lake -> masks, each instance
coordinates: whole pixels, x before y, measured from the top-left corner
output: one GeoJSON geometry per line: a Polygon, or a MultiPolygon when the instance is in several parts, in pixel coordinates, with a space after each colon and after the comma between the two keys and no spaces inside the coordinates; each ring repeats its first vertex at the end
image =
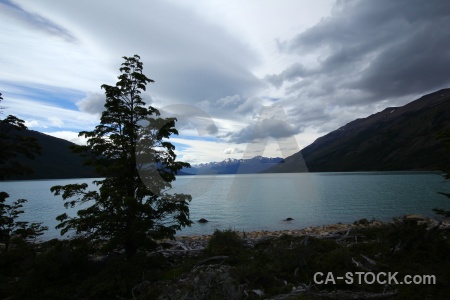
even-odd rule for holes
{"type": "MultiPolygon", "coordinates": [[[[432,209],[437,207],[450,209],[450,200],[437,192],[450,192],[450,181],[446,181],[440,174],[427,172],[354,172],[352,173],[313,173],[214,175],[179,176],[173,185],[173,192],[191,194],[193,199],[190,205],[191,219],[196,221],[202,217],[210,221],[203,224],[195,222],[191,227],[182,230],[178,235],[210,234],[216,229],[226,229],[230,228],[241,231],[294,229],[340,222],[349,223],[363,218],[386,221],[405,214],[418,213],[427,216],[434,216],[432,209]],[[289,216],[294,221],[284,222],[289,216]]],[[[25,213],[21,216],[22,220],[40,222],[49,227],[49,231],[45,234],[44,239],[60,237],[59,232],[53,228],[57,225],[56,216],[67,211],[60,196],[56,197],[49,191],[51,186],[82,182],[91,183],[93,179],[68,179],[62,180],[9,181],[0,182],[0,191],[5,191],[10,194],[9,200],[24,198],[29,201],[24,205],[25,213]]],[[[68,211],[74,215],[76,210],[68,211]]]]}

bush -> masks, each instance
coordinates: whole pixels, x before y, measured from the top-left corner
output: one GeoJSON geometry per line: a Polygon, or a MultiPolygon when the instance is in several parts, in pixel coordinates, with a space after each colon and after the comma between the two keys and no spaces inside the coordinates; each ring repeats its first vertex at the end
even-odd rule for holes
{"type": "Polygon", "coordinates": [[[221,231],[216,229],[210,239],[208,243],[207,250],[210,254],[217,255],[235,255],[241,253],[243,249],[243,239],[239,236],[237,232],[230,229],[224,230],[226,231],[221,231]]]}

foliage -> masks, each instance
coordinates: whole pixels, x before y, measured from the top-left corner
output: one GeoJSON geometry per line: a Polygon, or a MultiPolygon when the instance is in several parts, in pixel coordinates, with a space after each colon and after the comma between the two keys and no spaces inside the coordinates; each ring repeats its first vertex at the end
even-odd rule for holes
{"type": "Polygon", "coordinates": [[[450,244],[443,231],[435,229],[428,229],[424,226],[408,220],[397,220],[391,223],[377,226],[357,227],[349,234],[360,237],[356,239],[330,240],[311,237],[296,237],[285,235],[278,238],[263,239],[254,248],[246,249],[240,256],[240,261],[234,264],[235,269],[234,276],[238,278],[241,283],[246,285],[247,290],[258,289],[263,290],[266,297],[289,293],[298,286],[310,286],[309,292],[305,292],[306,296],[311,291],[311,299],[333,299],[322,296],[321,292],[338,290],[352,292],[363,292],[382,293],[387,290],[398,290],[398,299],[445,299],[445,295],[450,292],[450,287],[447,283],[450,278],[448,270],[450,266],[450,244]],[[404,275],[423,275],[427,274],[436,276],[436,285],[405,285],[357,284],[355,279],[354,284],[347,284],[342,280],[336,280],[336,284],[314,285],[313,275],[317,272],[325,273],[332,272],[334,276],[345,276],[346,272],[374,272],[399,273],[397,278],[401,280],[404,275]],[[372,265],[364,260],[363,255],[375,261],[376,265],[372,265]],[[357,266],[353,261],[359,262],[363,266],[357,266]]]}
{"type": "MultiPolygon", "coordinates": [[[[393,222],[375,226],[356,226],[342,239],[325,239],[309,236],[296,236],[285,235],[275,238],[262,238],[250,248],[238,243],[228,248],[240,249],[232,258],[211,259],[214,254],[207,250],[198,257],[170,256],[166,258],[161,254],[138,253],[129,259],[118,255],[102,256],[95,252],[88,240],[80,239],[58,241],[54,240],[40,245],[39,254],[32,260],[23,260],[19,262],[9,253],[0,254],[0,298],[23,299],[262,299],[252,291],[259,290],[264,292],[264,298],[279,299],[369,299],[361,295],[371,292],[382,297],[385,292],[397,290],[398,294],[391,299],[446,299],[449,293],[450,243],[444,231],[418,224],[414,221],[399,219],[393,222]],[[347,272],[398,273],[397,279],[402,280],[404,275],[436,275],[436,285],[377,284],[359,283],[348,284],[336,279],[336,283],[314,284],[313,276],[316,272],[331,273],[335,276],[343,276],[347,272]],[[305,292],[289,297],[274,296],[289,293],[301,286],[305,292]],[[371,259],[376,263],[371,265],[364,257],[371,259]],[[358,239],[348,238],[357,235],[358,239]]],[[[225,244],[229,240],[239,241],[238,232],[228,230],[215,232],[212,244],[225,244]]],[[[220,255],[231,252],[216,252],[220,255]]]]}
{"type": "Polygon", "coordinates": [[[212,254],[217,255],[232,255],[239,254],[243,249],[243,239],[239,236],[237,232],[231,229],[229,229],[222,231],[216,229],[210,238],[208,244],[207,251],[212,254]]]}
{"type": "MultiPolygon", "coordinates": [[[[0,180],[4,180],[14,174],[24,174],[32,172],[32,170],[13,159],[19,155],[23,155],[31,159],[35,157],[36,154],[39,154],[40,148],[35,139],[28,137],[19,136],[16,132],[27,129],[24,121],[12,115],[9,115],[5,118],[0,120],[0,180]]],[[[3,100],[0,92],[0,101],[3,100]]]]}
{"type": "Polygon", "coordinates": [[[89,203],[89,207],[78,211],[77,216],[73,217],[63,214],[57,218],[61,223],[57,226],[63,234],[70,230],[75,230],[77,234],[82,235],[97,243],[103,250],[124,249],[128,256],[133,256],[139,248],[153,248],[156,239],[173,238],[177,230],[190,225],[188,203],[191,199],[190,195],[167,193],[176,174],[183,167],[189,167],[189,164],[176,161],[175,147],[166,140],[173,134],[179,134],[175,128],[175,118],[161,118],[158,109],[146,105],[141,96],[142,91],[146,91],[146,84],[153,81],[142,73],[143,65],[138,55],[132,57],[123,57],[125,61],[120,69],[121,74],[115,86],[102,85],[106,96],[105,110],[102,114],[100,124],[91,132],[86,131],[79,133],[88,139],[86,146],[75,146],[74,151],[83,155],[86,164],[95,167],[98,173],[106,178],[93,182],[99,186],[99,191],[86,191],[87,184],[75,184],[52,187],[51,191],[56,195],[62,194],[66,207],[73,207],[78,204],[89,203]]]}
{"type": "Polygon", "coordinates": [[[28,201],[24,199],[20,199],[10,204],[4,203],[9,196],[6,192],[0,192],[0,243],[4,243],[4,251],[7,252],[11,243],[15,237],[17,241],[24,240],[35,240],[38,236],[42,235],[44,231],[49,228],[40,224],[42,223],[31,223],[23,221],[17,221],[16,219],[25,211],[22,210],[23,204],[28,201]]]}
{"type": "Polygon", "coordinates": [[[370,222],[365,218],[361,219],[356,221],[355,220],[353,224],[356,225],[361,225],[365,226],[369,224],[370,222]]]}
{"type": "Polygon", "coordinates": [[[39,252],[31,261],[23,258],[11,266],[11,255],[6,257],[3,265],[0,255],[0,299],[35,299],[130,299],[125,297],[129,296],[133,287],[142,280],[153,277],[165,263],[165,259],[160,256],[148,257],[144,254],[139,254],[130,259],[125,259],[119,256],[102,257],[96,254],[85,239],[59,240],[54,239],[39,245],[39,252]],[[3,266],[12,269],[7,274],[3,266]],[[7,278],[1,277],[8,274],[7,278]]]}
{"type": "MultiPolygon", "coordinates": [[[[16,134],[16,131],[27,130],[23,120],[9,114],[5,119],[0,120],[0,180],[3,180],[14,174],[21,174],[32,171],[27,167],[20,164],[13,159],[19,155],[24,155],[30,158],[34,158],[34,155],[38,153],[40,148],[35,139],[23,137],[16,134]]],[[[9,196],[6,192],[0,191],[0,243],[4,244],[4,252],[8,251],[13,239],[17,242],[31,240],[35,240],[37,236],[42,235],[44,230],[48,228],[40,225],[42,223],[32,223],[16,220],[24,211],[22,210],[23,204],[28,201],[24,199],[16,200],[10,204],[6,203],[9,196]]],[[[3,100],[0,92],[0,101],[3,100]]]]}

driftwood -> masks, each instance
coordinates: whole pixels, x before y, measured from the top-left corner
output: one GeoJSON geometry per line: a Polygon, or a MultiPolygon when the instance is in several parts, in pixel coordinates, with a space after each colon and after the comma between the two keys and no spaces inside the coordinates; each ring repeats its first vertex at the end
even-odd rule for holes
{"type": "Polygon", "coordinates": [[[339,290],[331,292],[323,291],[312,291],[311,286],[302,285],[304,286],[300,286],[291,292],[292,293],[278,295],[267,299],[268,300],[284,300],[291,299],[296,296],[303,295],[317,297],[321,299],[357,299],[361,300],[368,299],[387,299],[395,296],[399,293],[396,291],[385,292],[379,293],[351,291],[341,291],[339,290]]]}
{"type": "Polygon", "coordinates": [[[352,261],[357,267],[362,269],[366,271],[371,271],[370,269],[366,267],[361,263],[357,261],[352,257],[352,261]]]}
{"type": "Polygon", "coordinates": [[[344,291],[332,291],[334,292],[326,293],[322,293],[318,294],[323,298],[321,299],[387,299],[396,296],[398,292],[396,291],[395,291],[380,293],[358,292],[344,291]]]}
{"type": "Polygon", "coordinates": [[[359,255],[364,258],[370,265],[375,266],[377,263],[373,260],[362,254],[359,255]]]}
{"type": "Polygon", "coordinates": [[[228,259],[228,256],[212,256],[214,257],[210,257],[199,262],[195,265],[195,267],[203,264],[207,262],[209,262],[219,260],[224,260],[228,259]]]}

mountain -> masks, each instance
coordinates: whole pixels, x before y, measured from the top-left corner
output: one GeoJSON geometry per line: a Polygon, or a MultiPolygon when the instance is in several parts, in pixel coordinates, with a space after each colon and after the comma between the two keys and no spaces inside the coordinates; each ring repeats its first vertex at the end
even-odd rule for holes
{"type": "Polygon", "coordinates": [[[391,107],[365,118],[355,120],[319,138],[299,152],[285,159],[286,164],[281,164],[269,170],[269,172],[293,172],[289,169],[292,164],[299,164],[304,160],[309,171],[316,172],[351,171],[417,170],[439,170],[441,165],[450,164],[449,155],[442,146],[442,142],[437,135],[444,130],[450,129],[450,89],[444,89],[424,96],[401,107],[391,107]]]}
{"type": "Polygon", "coordinates": [[[283,161],[283,159],[278,157],[276,158],[268,158],[260,156],[255,157],[250,159],[227,159],[221,162],[214,162],[194,165],[190,168],[186,168],[181,170],[184,174],[188,175],[213,174],[244,174],[259,173],[264,171],[274,166],[283,161]]]}
{"type": "MultiPolygon", "coordinates": [[[[92,168],[83,165],[83,159],[77,154],[73,153],[69,148],[75,144],[68,141],[31,130],[21,130],[13,133],[23,136],[35,138],[41,147],[41,154],[36,156],[33,160],[20,156],[16,159],[24,165],[31,167],[34,172],[32,174],[19,176],[17,175],[7,179],[14,180],[56,179],[77,178],[90,178],[98,176],[92,168]]],[[[249,159],[227,159],[221,162],[214,162],[196,165],[191,168],[185,168],[179,171],[178,175],[208,174],[238,174],[258,173],[276,165],[284,159],[280,158],[267,158],[259,156],[249,159]]]]}
{"type": "Polygon", "coordinates": [[[54,179],[79,178],[98,177],[92,168],[83,165],[83,160],[78,154],[74,154],[69,147],[75,144],[68,141],[31,130],[22,130],[14,132],[20,135],[35,138],[41,147],[41,154],[35,156],[35,159],[30,159],[23,157],[18,157],[17,160],[23,164],[32,168],[34,174],[19,176],[14,176],[7,179],[14,180],[54,179]]]}

